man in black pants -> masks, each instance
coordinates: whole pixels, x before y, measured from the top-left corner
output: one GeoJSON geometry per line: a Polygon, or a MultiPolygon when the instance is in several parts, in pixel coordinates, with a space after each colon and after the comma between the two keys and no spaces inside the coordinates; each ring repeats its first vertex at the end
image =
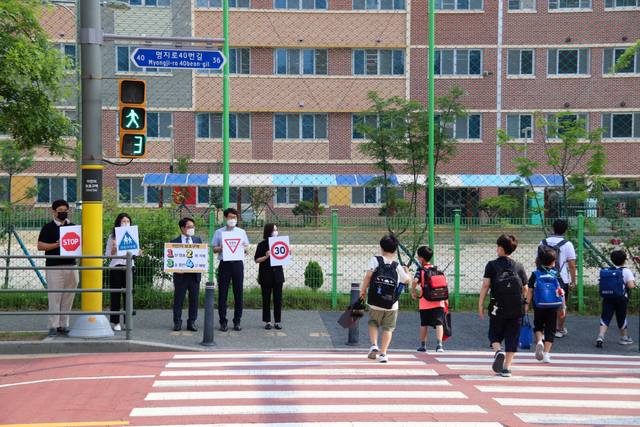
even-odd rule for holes
{"type": "Polygon", "coordinates": [[[219,287],[219,298],[218,305],[220,328],[223,332],[228,330],[227,310],[227,300],[230,282],[233,282],[234,308],[234,330],[238,331],[242,330],[240,325],[243,308],[243,286],[244,268],[243,261],[223,261],[223,233],[234,231],[239,231],[242,235],[241,241],[237,244],[243,247],[245,255],[248,251],[249,241],[245,231],[236,227],[238,214],[237,209],[229,208],[224,211],[224,216],[226,220],[226,226],[215,231],[211,244],[214,253],[218,253],[219,267],[219,275],[218,279],[219,287]]]}
{"type": "MultiPolygon", "coordinates": [[[[199,288],[201,277],[201,273],[173,273],[173,279],[175,287],[173,311],[174,331],[180,331],[182,323],[182,310],[187,290],[189,293],[189,304],[187,325],[187,329],[191,331],[198,331],[195,325],[198,309],[198,304],[199,288]]],[[[182,234],[170,242],[172,243],[193,244],[202,243],[201,239],[194,235],[195,231],[195,225],[193,219],[189,218],[184,218],[179,221],[179,226],[182,234]]]]}

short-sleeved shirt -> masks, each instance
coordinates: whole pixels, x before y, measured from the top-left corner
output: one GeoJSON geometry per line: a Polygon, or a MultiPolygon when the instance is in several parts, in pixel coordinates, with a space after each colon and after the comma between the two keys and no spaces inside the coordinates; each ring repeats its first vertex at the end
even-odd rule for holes
{"type": "MultiPolygon", "coordinates": [[[[398,276],[398,283],[406,283],[410,279],[409,275],[405,273],[404,269],[398,264],[396,269],[398,276]]],[[[387,309],[383,308],[373,305],[369,304],[370,307],[377,310],[386,311],[395,311],[399,309],[399,303],[400,302],[396,301],[391,309],[387,309]]],[[[379,264],[377,258],[373,257],[369,262],[367,269],[369,271],[375,271],[379,264]]],[[[390,260],[385,257],[382,257],[386,265],[387,264],[391,264],[394,260],[390,260]]]]}
{"type": "MultiPolygon", "coordinates": [[[[38,241],[49,244],[56,243],[60,238],[60,226],[69,226],[76,225],[65,219],[65,224],[63,225],[56,221],[52,221],[44,225],[38,237],[38,241]]],[[[46,266],[76,265],[76,258],[59,258],[57,259],[47,259],[45,263],[46,266]]],[[[60,247],[45,252],[45,255],[60,255],[60,247]]]]}
{"type": "Polygon", "coordinates": [[[635,281],[635,277],[633,273],[629,268],[625,267],[617,267],[617,269],[622,270],[624,285],[625,283],[625,296],[629,297],[629,291],[630,291],[626,286],[626,284],[630,281],[636,282],[635,281]]]}
{"type": "MultiPolygon", "coordinates": [[[[555,266],[556,272],[559,269],[560,276],[564,284],[568,285],[571,281],[568,268],[568,261],[577,259],[575,248],[572,242],[568,241],[559,248],[559,259],[556,260],[555,266]]],[[[546,239],[549,246],[554,246],[561,241],[566,239],[562,236],[552,235],[546,239]]],[[[538,249],[536,248],[536,258],[538,249]]],[[[538,244],[541,245],[542,241],[538,244]]]]}
{"type": "MultiPolygon", "coordinates": [[[[246,233],[243,229],[236,227],[230,230],[225,226],[216,230],[213,237],[211,241],[212,246],[222,246],[222,233],[234,231],[241,232],[243,241],[245,242],[245,246],[249,246],[250,242],[246,233]]],[[[223,260],[223,252],[221,251],[218,256],[217,259],[221,261],[223,260]]]]}
{"type": "MultiPolygon", "coordinates": [[[[521,280],[523,287],[527,285],[528,281],[526,273],[524,268],[522,264],[516,261],[509,257],[499,257],[497,261],[504,265],[505,268],[508,268],[504,264],[503,260],[507,262],[513,268],[514,268],[521,280]]],[[[485,268],[484,278],[489,278],[493,283],[493,279],[497,276],[498,271],[494,268],[493,261],[487,264],[485,268]]]]}
{"type": "MultiPolygon", "coordinates": [[[[445,307],[446,300],[438,301],[428,301],[422,297],[422,287],[418,296],[419,298],[419,309],[422,310],[435,308],[440,307],[445,307]]],[[[418,284],[421,286],[422,277],[421,270],[423,269],[418,269],[415,274],[414,278],[418,280],[418,284]]],[[[432,264],[428,263],[422,266],[424,268],[428,268],[432,266],[432,264]]]]}

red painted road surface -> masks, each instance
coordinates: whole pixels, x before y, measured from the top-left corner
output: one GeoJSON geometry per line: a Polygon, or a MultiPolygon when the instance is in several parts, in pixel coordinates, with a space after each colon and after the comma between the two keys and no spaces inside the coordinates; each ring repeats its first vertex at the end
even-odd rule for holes
{"type": "Polygon", "coordinates": [[[496,377],[491,368],[491,352],[452,352],[439,354],[389,353],[389,364],[369,360],[364,353],[319,352],[213,352],[209,353],[137,353],[43,356],[0,356],[0,426],[52,425],[61,426],[112,426],[237,425],[250,424],[300,426],[406,426],[518,426],[545,423],[572,425],[640,425],[640,356],[552,355],[552,364],[537,363],[532,353],[517,354],[511,378],[496,377]]]}

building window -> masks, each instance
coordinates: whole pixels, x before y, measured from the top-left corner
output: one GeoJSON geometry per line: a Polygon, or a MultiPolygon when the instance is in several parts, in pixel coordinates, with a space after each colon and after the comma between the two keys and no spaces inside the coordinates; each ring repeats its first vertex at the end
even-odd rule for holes
{"type": "Polygon", "coordinates": [[[454,50],[437,50],[434,52],[435,56],[435,75],[480,75],[482,72],[482,50],[452,49],[454,50]]]}
{"type": "Polygon", "coordinates": [[[171,130],[167,127],[173,124],[172,115],[173,113],[167,112],[169,113],[161,112],[162,113],[154,112],[146,112],[146,119],[147,120],[146,127],[147,138],[167,138],[171,137],[171,130]]]}
{"type": "Polygon", "coordinates": [[[317,188],[318,198],[318,203],[321,205],[328,205],[328,187],[276,187],[275,192],[275,205],[294,205],[302,201],[306,201],[314,203],[315,195],[315,191],[317,188]]]}
{"type": "MultiPolygon", "coordinates": [[[[382,187],[352,187],[351,192],[351,205],[370,206],[380,206],[386,202],[385,198],[386,190],[382,187]]],[[[404,199],[404,189],[400,188],[395,188],[395,192],[394,199],[404,199]]]]}
{"type": "Polygon", "coordinates": [[[289,74],[297,75],[301,74],[308,75],[328,75],[328,51],[325,49],[275,49],[275,73],[280,75],[289,74]]]}
{"type": "MultiPolygon", "coordinates": [[[[197,138],[219,139],[223,138],[222,113],[201,113],[197,115],[197,138]]],[[[229,139],[251,139],[251,114],[229,113],[229,139]]]]}
{"type": "MultiPolygon", "coordinates": [[[[196,8],[223,8],[222,0],[196,0],[196,8]]],[[[251,8],[250,0],[228,0],[228,8],[251,8]]]]}
{"type": "MultiPolygon", "coordinates": [[[[230,74],[251,74],[251,49],[247,48],[230,48],[228,60],[230,74]]],[[[211,74],[222,74],[223,70],[223,67],[218,70],[200,69],[196,69],[196,74],[202,75],[211,74]]]]}
{"type": "Polygon", "coordinates": [[[605,8],[627,8],[640,7],[640,0],[605,0],[605,8]]]}
{"type": "Polygon", "coordinates": [[[73,203],[77,201],[77,182],[76,178],[36,178],[36,184],[38,189],[38,193],[36,197],[36,203],[50,203],[56,200],[63,199],[70,203],[73,203]]]}
{"type": "Polygon", "coordinates": [[[508,50],[508,57],[507,74],[511,75],[530,76],[534,74],[534,50],[508,50]]]}
{"type": "Polygon", "coordinates": [[[368,125],[378,127],[378,115],[367,115],[363,117],[358,114],[354,114],[352,117],[352,139],[365,139],[365,135],[357,130],[357,125],[364,122],[368,125]]]}
{"type": "Polygon", "coordinates": [[[77,126],[78,122],[77,110],[62,110],[62,113],[65,118],[71,122],[74,128],[74,132],[65,136],[72,137],[76,137],[76,133],[78,130],[77,126]]]}
{"type": "Polygon", "coordinates": [[[588,130],[588,114],[572,114],[566,115],[564,114],[560,117],[558,117],[554,114],[547,114],[546,118],[548,122],[556,122],[560,123],[555,132],[549,129],[547,130],[548,138],[561,138],[565,131],[565,128],[571,126],[577,121],[581,121],[581,126],[584,130],[588,130]]]}
{"type": "Polygon", "coordinates": [[[483,0],[435,0],[435,4],[434,6],[436,10],[483,10],[483,0]]]}
{"type": "Polygon", "coordinates": [[[69,71],[75,71],[77,62],[76,49],[76,44],[62,44],[56,43],[54,45],[55,49],[60,51],[66,57],[69,62],[70,68],[69,66],[69,71]]]}
{"type": "Polygon", "coordinates": [[[118,200],[120,203],[133,204],[159,204],[160,200],[161,193],[163,204],[171,204],[173,200],[173,188],[169,187],[160,187],[142,186],[142,178],[118,178],[118,200]]]}
{"type": "Polygon", "coordinates": [[[548,75],[588,75],[589,71],[590,49],[573,49],[569,50],[561,49],[548,49],[548,75]]]}
{"type": "Polygon", "coordinates": [[[171,0],[128,0],[128,3],[132,6],[139,6],[160,7],[167,7],[171,6],[171,0]]]}
{"type": "Polygon", "coordinates": [[[406,7],[405,0],[353,0],[353,4],[352,6],[353,10],[405,10],[406,7]]]}
{"type": "Polygon", "coordinates": [[[274,117],[274,127],[275,139],[327,139],[328,132],[327,127],[328,124],[327,115],[321,114],[276,114],[274,117]]]}
{"type": "Polygon", "coordinates": [[[460,117],[451,125],[446,126],[451,127],[450,136],[452,136],[456,139],[481,139],[482,134],[481,123],[481,115],[476,114],[472,114],[467,117],[460,117]]]}
{"type": "Polygon", "coordinates": [[[327,10],[327,0],[275,0],[275,9],[303,10],[327,10]]]}
{"type": "Polygon", "coordinates": [[[549,0],[549,10],[575,9],[591,9],[591,0],[549,0]]]}
{"type": "Polygon", "coordinates": [[[130,72],[153,73],[170,73],[172,69],[170,68],[137,67],[133,62],[130,57],[132,52],[137,48],[133,46],[119,46],[117,49],[117,72],[130,72]]]}
{"type": "Polygon", "coordinates": [[[353,50],[353,69],[352,71],[354,75],[403,75],[405,71],[405,58],[403,50],[384,50],[369,49],[365,50],[353,50]]]}
{"type": "Polygon", "coordinates": [[[10,187],[9,178],[7,177],[0,177],[0,202],[8,202],[11,189],[10,187]]]}
{"type": "Polygon", "coordinates": [[[606,130],[603,134],[603,138],[611,139],[614,138],[640,138],[640,113],[633,114],[602,114],[602,127],[606,130]]]}
{"type": "MultiPolygon", "coordinates": [[[[626,50],[624,49],[604,49],[603,68],[603,73],[608,74],[613,73],[613,67],[626,50]]],[[[617,74],[640,74],[640,55],[635,55],[633,56],[628,64],[617,72],[617,74]]]]}
{"type": "Polygon", "coordinates": [[[535,0],[509,0],[508,5],[508,10],[535,10],[536,6],[535,4],[535,0]]]}
{"type": "Polygon", "coordinates": [[[527,138],[531,139],[533,130],[533,122],[532,115],[526,114],[515,114],[511,115],[507,115],[507,132],[508,136],[518,139],[522,139],[527,138]]]}

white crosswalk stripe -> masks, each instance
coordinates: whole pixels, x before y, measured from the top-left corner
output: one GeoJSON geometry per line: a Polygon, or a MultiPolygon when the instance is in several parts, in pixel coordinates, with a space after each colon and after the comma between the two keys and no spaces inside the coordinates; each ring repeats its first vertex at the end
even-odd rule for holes
{"type": "Polygon", "coordinates": [[[550,414],[528,413],[522,414],[518,413],[514,414],[523,421],[528,423],[545,424],[553,424],[592,425],[598,425],[615,426],[619,425],[630,426],[640,426],[640,417],[621,415],[601,415],[579,414],[550,414]]]}
{"type": "MultiPolygon", "coordinates": [[[[167,363],[166,368],[188,368],[211,367],[239,367],[248,366],[255,367],[256,365],[263,366],[320,366],[343,365],[370,365],[374,362],[364,360],[356,361],[325,360],[313,361],[275,361],[270,360],[261,362],[249,361],[211,362],[173,362],[167,363]]],[[[411,360],[394,361],[394,365],[424,365],[423,361],[411,360]]]]}
{"type": "MultiPolygon", "coordinates": [[[[220,399],[305,399],[337,398],[346,399],[351,398],[354,394],[352,390],[347,391],[331,390],[326,391],[316,390],[294,390],[290,391],[231,391],[209,392],[175,392],[149,393],[144,400],[197,400],[220,399]]],[[[406,391],[385,391],[383,395],[377,390],[359,390],[357,393],[358,398],[375,399],[389,399],[393,398],[410,399],[437,399],[466,399],[467,397],[462,393],[458,391],[443,391],[439,390],[429,391],[421,391],[418,396],[414,390],[406,391]]]]}
{"type": "Polygon", "coordinates": [[[356,376],[369,375],[392,376],[426,376],[424,375],[434,376],[438,375],[433,369],[373,369],[270,369],[262,370],[258,369],[244,370],[228,370],[224,369],[216,370],[203,370],[165,371],[161,372],[160,376],[320,376],[356,376]]]}
{"type": "MultiPolygon", "coordinates": [[[[427,422],[421,421],[419,422],[337,422],[307,423],[274,423],[230,424],[190,424],[189,427],[502,427],[502,424],[495,422],[427,422]]],[[[185,427],[184,423],[179,425],[159,425],[154,427],[185,427]]],[[[141,427],[150,427],[152,426],[138,426],[141,427]]]]}
{"type": "Polygon", "coordinates": [[[350,378],[346,379],[338,378],[332,378],[328,379],[237,379],[231,380],[227,379],[169,380],[158,380],[154,382],[153,387],[209,387],[214,386],[218,387],[231,386],[341,386],[345,385],[354,386],[381,386],[385,385],[408,386],[452,386],[449,381],[442,379],[424,378],[426,379],[409,379],[395,378],[391,379],[375,378],[350,378]]]}

